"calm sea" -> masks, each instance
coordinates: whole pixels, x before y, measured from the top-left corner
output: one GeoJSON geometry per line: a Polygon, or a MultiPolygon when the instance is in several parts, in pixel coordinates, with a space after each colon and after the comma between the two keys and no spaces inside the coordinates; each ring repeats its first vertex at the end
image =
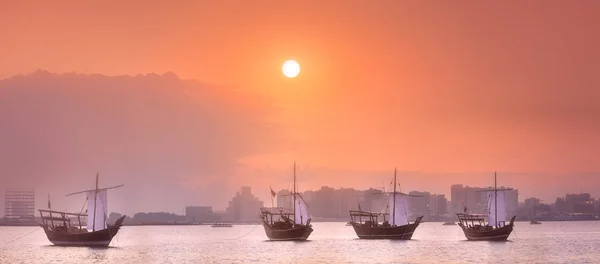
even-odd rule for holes
{"type": "Polygon", "coordinates": [[[545,222],[541,225],[531,225],[527,222],[518,222],[508,242],[467,242],[458,226],[443,226],[439,223],[424,223],[419,226],[412,241],[358,240],[352,228],[342,223],[313,223],[314,231],[308,242],[267,242],[262,226],[241,225],[230,228],[213,228],[207,226],[124,226],[108,249],[70,248],[51,246],[41,229],[10,244],[5,243],[37,229],[37,227],[0,227],[0,263],[117,263],[121,264],[138,263],[340,263],[600,263],[600,222],[545,222]]]}

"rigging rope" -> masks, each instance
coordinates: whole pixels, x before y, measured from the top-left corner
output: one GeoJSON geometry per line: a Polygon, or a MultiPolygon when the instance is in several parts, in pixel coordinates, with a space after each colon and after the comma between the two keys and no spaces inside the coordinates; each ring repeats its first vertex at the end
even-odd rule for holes
{"type": "Polygon", "coordinates": [[[80,214],[84,213],[83,212],[83,210],[86,205],[88,200],[87,196],[86,195],[86,200],[85,200],[83,205],[82,206],[81,211],[80,209],[80,214]]]}
{"type": "Polygon", "coordinates": [[[42,228],[40,227],[38,227],[38,228],[22,236],[7,242],[2,246],[2,248],[9,244],[25,237],[39,230],[40,229],[42,228]]]}
{"type": "Polygon", "coordinates": [[[258,226],[261,226],[258,224],[256,225],[247,233],[239,237],[231,239],[229,240],[237,240],[242,238],[248,235],[254,231],[258,226]]]}

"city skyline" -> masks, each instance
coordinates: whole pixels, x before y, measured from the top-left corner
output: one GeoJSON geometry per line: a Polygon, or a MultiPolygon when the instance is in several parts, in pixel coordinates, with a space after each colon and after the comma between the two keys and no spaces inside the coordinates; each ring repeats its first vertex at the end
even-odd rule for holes
{"type": "MultiPolygon", "coordinates": [[[[260,203],[260,206],[249,205],[250,209],[244,209],[242,214],[246,216],[252,215],[256,208],[264,207],[278,206],[283,198],[282,193],[289,192],[288,188],[278,189],[269,186],[269,195],[263,195],[249,191],[254,188],[250,186],[241,186],[223,202],[226,206],[222,207],[206,201],[187,201],[177,206],[177,210],[163,210],[161,209],[144,211],[111,209],[108,211],[123,214],[133,215],[137,213],[152,212],[159,212],[179,214],[188,210],[188,207],[210,207],[215,213],[224,213],[228,214],[234,200],[246,197],[253,197],[258,200],[250,203],[260,203]],[[276,197],[271,198],[270,189],[277,193],[276,197]]],[[[468,205],[469,210],[480,211],[486,206],[486,202],[485,195],[478,195],[479,192],[493,188],[493,185],[489,185],[475,186],[463,184],[454,184],[450,186],[448,193],[439,193],[433,192],[427,189],[411,189],[402,191],[412,195],[423,195],[435,197],[440,196],[447,201],[446,207],[447,212],[457,213],[462,211],[464,206],[468,205]],[[460,191],[461,194],[456,194],[455,187],[473,192],[467,196],[464,191],[460,191]]],[[[548,204],[553,204],[556,200],[570,195],[589,194],[592,198],[597,197],[600,202],[600,196],[581,190],[572,192],[558,193],[554,196],[543,199],[537,196],[525,195],[521,193],[518,187],[500,184],[499,183],[498,188],[511,188],[510,193],[516,193],[516,198],[508,198],[514,200],[513,204],[509,203],[508,211],[515,213],[517,205],[521,206],[527,203],[527,200],[536,199],[537,203],[548,204]]],[[[299,190],[300,193],[308,194],[307,200],[311,201],[313,193],[325,190],[340,191],[365,192],[380,192],[384,190],[383,186],[379,187],[375,186],[362,188],[322,186],[318,188],[309,190],[299,190]]],[[[49,204],[46,196],[37,194],[36,190],[30,190],[34,196],[43,197],[35,200],[35,214],[37,217],[37,209],[46,209],[49,204]]],[[[358,203],[348,203],[345,208],[357,209],[358,203]]],[[[57,205],[55,200],[51,200],[55,207],[61,208],[61,204],[57,205]]],[[[371,201],[367,204],[361,204],[366,208],[371,208],[371,201]]],[[[5,197],[1,195],[0,200],[1,204],[4,204],[5,197]]],[[[385,192],[389,191],[390,186],[386,186],[385,192]]],[[[411,203],[416,202],[415,198],[412,198],[411,203]]],[[[69,210],[74,212],[79,209],[73,209],[69,210]]],[[[423,203],[420,200],[416,203],[423,203]]],[[[68,204],[65,209],[68,209],[68,204]]]]}

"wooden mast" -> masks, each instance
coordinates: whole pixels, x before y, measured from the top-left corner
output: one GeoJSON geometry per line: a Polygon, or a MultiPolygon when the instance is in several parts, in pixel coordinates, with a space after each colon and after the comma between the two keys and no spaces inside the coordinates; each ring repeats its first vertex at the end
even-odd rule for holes
{"type": "Polygon", "coordinates": [[[294,207],[293,205],[294,219],[294,223],[295,225],[296,215],[296,179],[296,162],[294,162],[293,173],[293,191],[292,193],[293,197],[293,201],[294,207]]]}
{"type": "Polygon", "coordinates": [[[95,225],[96,213],[97,201],[98,187],[99,173],[97,173],[95,189],[94,198],[94,208],[93,225],[93,231],[95,231],[95,225]]]}
{"type": "Polygon", "coordinates": [[[395,166],[394,177],[394,184],[393,201],[393,206],[392,225],[395,225],[395,213],[396,206],[395,208],[396,201],[395,196],[396,198],[396,172],[397,170],[395,166]]]}
{"type": "Polygon", "coordinates": [[[497,210],[497,191],[498,193],[497,185],[497,181],[496,170],[494,176],[494,198],[495,216],[495,224],[496,228],[498,227],[497,210]]]}

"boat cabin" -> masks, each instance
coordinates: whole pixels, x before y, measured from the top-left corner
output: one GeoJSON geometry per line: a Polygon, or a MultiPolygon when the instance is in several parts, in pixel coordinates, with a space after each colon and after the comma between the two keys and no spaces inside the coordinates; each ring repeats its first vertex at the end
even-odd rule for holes
{"type": "MultiPolygon", "coordinates": [[[[292,228],[295,225],[294,220],[295,215],[293,211],[289,209],[281,207],[262,207],[261,210],[261,218],[263,222],[275,228],[280,229],[292,228]]],[[[307,219],[306,225],[309,225],[311,219],[307,219]]]]}
{"type": "Polygon", "coordinates": [[[370,212],[366,211],[350,210],[351,223],[356,224],[367,227],[376,227],[380,226],[383,227],[387,227],[391,226],[386,217],[389,214],[383,213],[370,212]],[[381,224],[379,222],[379,216],[383,220],[381,224]]]}
{"type": "Polygon", "coordinates": [[[42,227],[47,230],[56,232],[73,233],[87,233],[88,231],[86,227],[81,223],[86,223],[87,219],[87,214],[79,214],[48,210],[39,210],[42,222],[42,227]]]}
{"type": "MultiPolygon", "coordinates": [[[[480,229],[484,231],[486,230],[490,230],[494,228],[493,226],[488,225],[487,216],[488,215],[480,214],[457,214],[459,220],[459,224],[460,224],[468,228],[480,229]]],[[[500,228],[506,226],[505,221],[498,221],[498,226],[495,228],[500,228]]]]}

